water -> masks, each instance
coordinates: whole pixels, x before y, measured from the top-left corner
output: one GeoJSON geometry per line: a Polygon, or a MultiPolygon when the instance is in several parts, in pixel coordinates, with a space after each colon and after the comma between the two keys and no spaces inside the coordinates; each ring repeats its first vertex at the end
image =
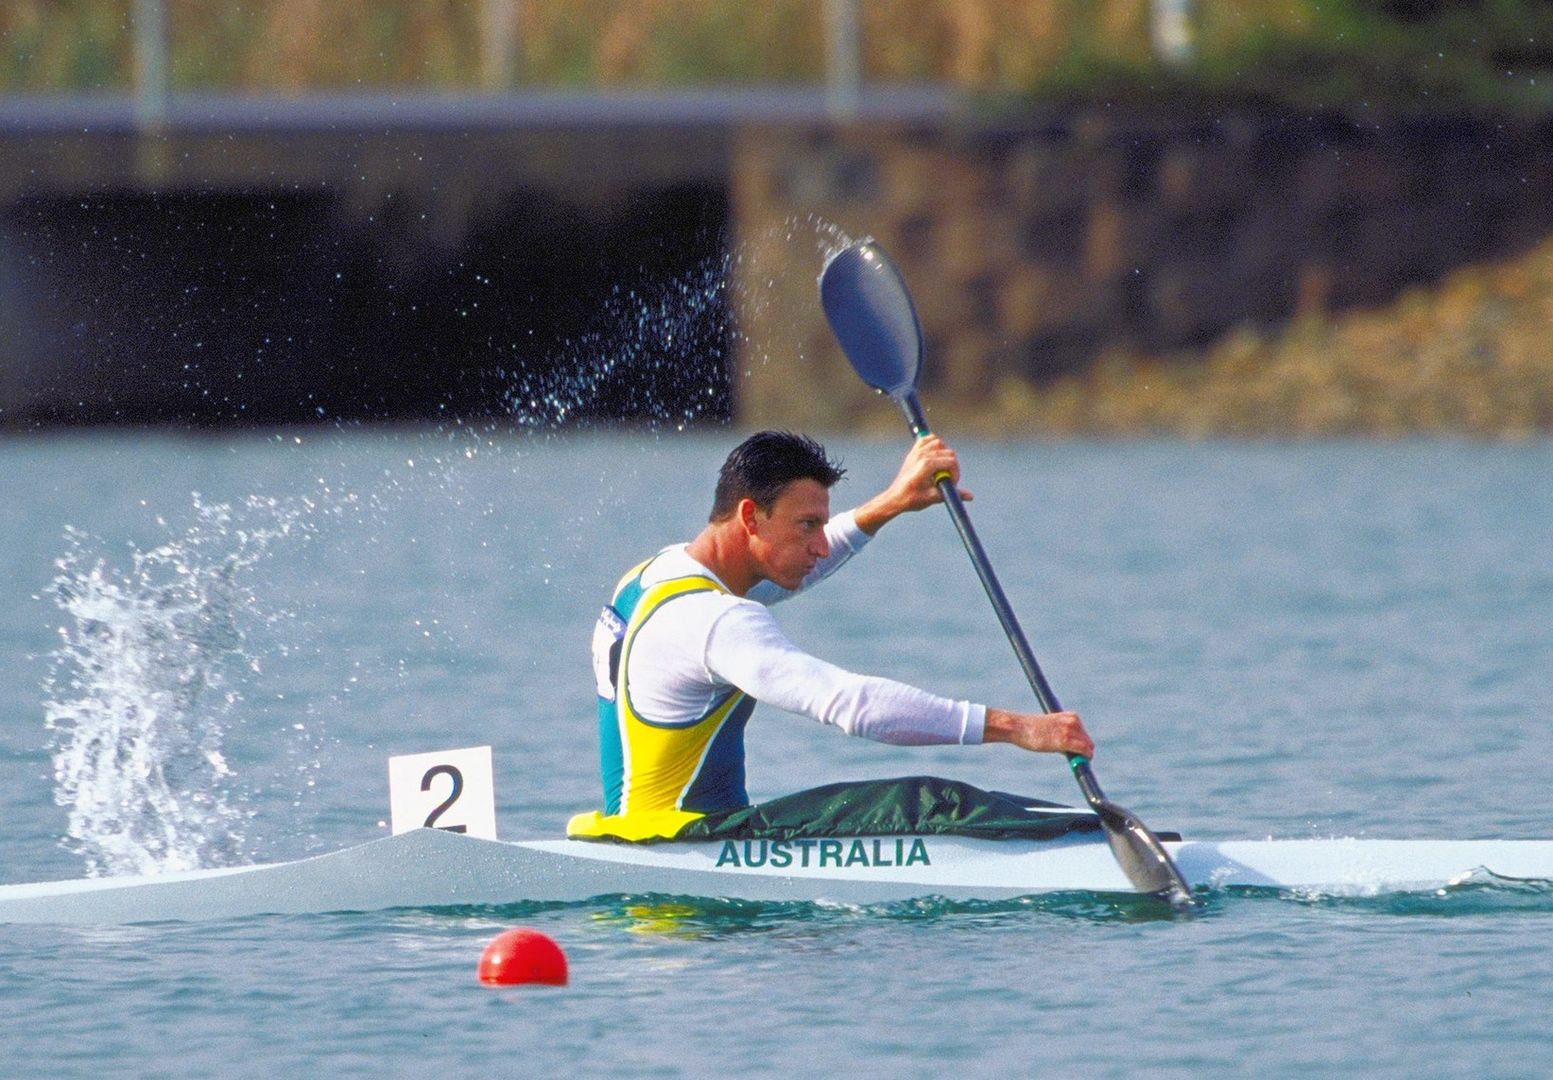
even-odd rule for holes
{"type": "MultiPolygon", "coordinates": [[[[1180,922],[1117,898],[1073,895],[985,905],[926,902],[870,908],[613,900],[573,906],[307,916],[107,928],[0,927],[0,1043],[5,1075],[677,1075],[831,1073],[894,1075],[1535,1075],[1553,1050],[1546,973],[1553,895],[1545,885],[1472,884],[1440,894],[1351,898],[1219,892],[1202,916],[1180,922]],[[566,990],[485,989],[473,977],[483,943],[512,924],[543,928],[569,951],[574,981],[566,990]]],[[[599,600],[633,560],[696,529],[731,432],[544,435],[378,430],[275,435],[13,439],[0,453],[0,882],[287,858],[344,846],[385,833],[387,755],[492,743],[501,835],[549,834],[597,799],[588,640],[599,600]]],[[[1553,502],[1553,445],[1143,443],[965,444],[973,514],[1051,682],[1098,736],[1097,773],[1110,793],[1153,825],[1200,837],[1553,837],[1553,502]]],[[[944,513],[897,521],[838,579],[779,613],[794,639],[837,662],[999,704],[1030,698],[944,513]]],[[[758,798],[837,778],[933,772],[1058,800],[1078,797],[1061,763],[1000,748],[877,747],[768,711],[749,728],[751,789],[758,798]]],[[[859,501],[891,477],[902,446],[831,440],[851,470],[834,501],[859,501]]]]}

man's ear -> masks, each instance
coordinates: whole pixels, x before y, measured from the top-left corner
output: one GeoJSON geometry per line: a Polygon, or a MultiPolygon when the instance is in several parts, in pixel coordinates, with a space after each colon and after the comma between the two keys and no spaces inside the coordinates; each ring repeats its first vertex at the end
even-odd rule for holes
{"type": "Polygon", "coordinates": [[[756,514],[757,516],[758,507],[754,500],[749,498],[744,498],[737,504],[736,513],[739,521],[747,535],[755,535],[758,530],[756,514]]]}

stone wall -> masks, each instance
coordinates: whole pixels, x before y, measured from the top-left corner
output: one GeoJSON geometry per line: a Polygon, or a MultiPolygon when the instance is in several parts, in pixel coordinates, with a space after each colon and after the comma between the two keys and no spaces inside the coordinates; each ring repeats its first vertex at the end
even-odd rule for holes
{"type": "Polygon", "coordinates": [[[769,128],[745,130],[735,143],[731,200],[744,276],[736,414],[743,424],[831,429],[890,422],[848,370],[822,319],[814,284],[829,235],[873,236],[895,257],[914,293],[927,341],[923,396],[957,412],[1086,368],[1113,349],[1176,357],[1183,364],[1238,327],[1276,327],[1294,319],[1387,303],[1410,287],[1433,284],[1462,264],[1513,257],[1553,232],[1553,125],[1458,118],[1401,118],[1377,122],[1244,109],[1195,120],[1094,108],[1012,124],[840,129],[769,128]],[[820,245],[794,242],[795,235],[815,234],[820,245]]]}

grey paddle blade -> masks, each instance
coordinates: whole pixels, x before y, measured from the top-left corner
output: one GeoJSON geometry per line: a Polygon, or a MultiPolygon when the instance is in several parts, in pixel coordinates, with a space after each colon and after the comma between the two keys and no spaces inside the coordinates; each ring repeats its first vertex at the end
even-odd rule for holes
{"type": "Polygon", "coordinates": [[[867,384],[898,400],[915,389],[922,353],[922,335],[915,307],[900,273],[888,256],[873,241],[863,241],[840,251],[828,260],[819,277],[822,306],[834,333],[855,370],[867,384]]]}
{"type": "Polygon", "coordinates": [[[1101,818],[1107,839],[1121,868],[1136,889],[1157,896],[1179,911],[1191,910],[1198,904],[1189,887],[1155,835],[1134,815],[1106,800],[1094,807],[1101,818]]]}

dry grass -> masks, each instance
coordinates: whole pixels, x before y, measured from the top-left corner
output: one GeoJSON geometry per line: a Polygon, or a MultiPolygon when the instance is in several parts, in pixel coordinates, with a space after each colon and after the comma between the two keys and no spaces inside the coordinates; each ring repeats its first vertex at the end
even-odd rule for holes
{"type": "MultiPolygon", "coordinates": [[[[490,86],[491,34],[498,54],[511,56],[501,79],[542,85],[677,85],[685,83],[817,80],[825,73],[826,0],[507,0],[407,0],[167,0],[173,34],[173,75],[176,86],[289,91],[359,85],[490,86]]],[[[1080,56],[1101,63],[1142,64],[1149,58],[1148,0],[867,0],[861,5],[863,62],[867,77],[882,80],[934,80],[985,90],[1027,90],[1055,68],[1080,56]]],[[[132,0],[7,0],[0,8],[0,90],[112,89],[130,83],[132,0]]],[[[1214,47],[1274,28],[1297,29],[1310,23],[1314,0],[1201,0],[1203,42],[1214,47]]]]}
{"type": "Polygon", "coordinates": [[[1515,262],[1460,270],[1436,289],[1411,291],[1389,307],[1332,317],[1310,316],[1276,334],[1243,329],[1227,336],[1200,358],[1112,354],[1084,373],[1039,389],[1019,380],[1006,380],[982,408],[957,408],[957,419],[991,433],[1035,433],[1128,436],[1162,433],[1200,437],[1231,435],[1291,437],[1362,435],[1454,434],[1490,438],[1525,438],[1553,432],[1553,242],[1549,240],[1515,262]]]}

